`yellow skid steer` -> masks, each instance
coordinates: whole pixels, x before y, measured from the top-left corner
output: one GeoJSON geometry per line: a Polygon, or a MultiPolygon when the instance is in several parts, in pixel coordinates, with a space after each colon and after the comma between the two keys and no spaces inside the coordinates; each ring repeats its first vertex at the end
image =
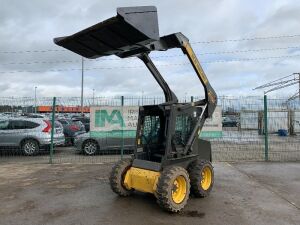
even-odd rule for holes
{"type": "Polygon", "coordinates": [[[135,150],[131,159],[123,159],[116,163],[111,172],[110,183],[112,190],[120,196],[129,196],[134,190],[147,193],[151,193],[156,196],[158,204],[167,211],[178,212],[185,207],[191,191],[197,197],[205,197],[211,192],[214,181],[214,173],[212,165],[211,148],[210,142],[199,138],[205,119],[212,116],[217,103],[217,96],[194,53],[188,39],[181,33],[175,33],[160,37],[158,28],[157,9],[153,6],[143,6],[141,7],[126,7],[118,8],[116,16],[99,23],[70,36],[55,38],[55,43],[84,57],[92,59],[111,55],[115,55],[121,58],[136,57],[142,60],[162,89],[165,97],[165,102],[158,105],[147,105],[139,107],[139,116],[137,129],[135,150]],[[195,102],[179,103],[177,98],[154,64],[149,56],[150,51],[165,51],[173,48],[180,48],[190,61],[204,89],[205,98],[195,102]]]}

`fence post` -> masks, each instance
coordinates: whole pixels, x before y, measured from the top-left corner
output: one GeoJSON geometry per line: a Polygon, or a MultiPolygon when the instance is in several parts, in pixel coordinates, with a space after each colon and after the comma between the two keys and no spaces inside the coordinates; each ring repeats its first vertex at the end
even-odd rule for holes
{"type": "MultiPolygon", "coordinates": [[[[123,159],[124,149],[124,136],[123,125],[122,127],[122,131],[121,129],[122,136],[121,151],[121,159],[123,159]]],[[[123,109],[124,105],[124,96],[121,96],[121,103],[122,115],[124,121],[123,109]]]]}
{"type": "Polygon", "coordinates": [[[295,135],[294,125],[295,117],[295,111],[291,109],[289,109],[288,112],[288,124],[289,134],[291,135],[295,135]]]}
{"type": "Polygon", "coordinates": [[[51,139],[50,150],[50,154],[49,163],[52,164],[53,158],[53,139],[54,135],[55,121],[55,111],[56,101],[56,97],[54,97],[53,100],[52,112],[51,125],[51,139]]]}
{"type": "Polygon", "coordinates": [[[259,111],[258,114],[258,133],[259,135],[263,135],[263,117],[264,115],[262,111],[259,111]]]}
{"type": "Polygon", "coordinates": [[[265,144],[265,161],[268,161],[268,152],[269,148],[268,141],[268,117],[267,100],[267,96],[265,93],[264,98],[264,122],[265,144]]]}

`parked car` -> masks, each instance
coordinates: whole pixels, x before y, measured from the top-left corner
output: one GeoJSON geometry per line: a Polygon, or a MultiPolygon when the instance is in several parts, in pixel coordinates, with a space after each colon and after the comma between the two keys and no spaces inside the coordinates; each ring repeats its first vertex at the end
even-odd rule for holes
{"type": "Polygon", "coordinates": [[[122,143],[123,141],[123,144],[124,150],[128,151],[132,151],[135,145],[135,137],[130,138],[126,138],[122,141],[122,138],[110,137],[98,137],[90,134],[90,133],[87,133],[76,136],[74,140],[74,144],[76,148],[76,152],[79,153],[83,153],[87,155],[94,155],[94,154],[106,151],[120,151],[121,149],[122,143]]]}
{"type": "Polygon", "coordinates": [[[71,120],[75,121],[79,121],[83,123],[85,127],[86,132],[89,132],[90,130],[90,118],[82,116],[79,117],[77,116],[71,118],[73,119],[71,120]]]}
{"type": "MultiPolygon", "coordinates": [[[[36,155],[40,150],[45,149],[49,149],[51,141],[51,127],[52,129],[51,121],[43,119],[37,118],[30,118],[19,117],[15,118],[0,118],[0,147],[18,147],[22,150],[24,154],[29,156],[36,155]]],[[[62,125],[56,121],[55,124],[53,144],[56,145],[63,145],[65,141],[62,125]]]]}
{"type": "Polygon", "coordinates": [[[68,145],[74,145],[74,137],[76,137],[78,135],[86,132],[85,130],[85,126],[79,121],[68,119],[63,119],[61,118],[57,120],[62,124],[63,128],[63,132],[65,136],[65,144],[68,145]]]}
{"type": "Polygon", "coordinates": [[[225,127],[238,127],[239,123],[237,119],[229,117],[224,117],[222,122],[222,126],[225,127]]]}

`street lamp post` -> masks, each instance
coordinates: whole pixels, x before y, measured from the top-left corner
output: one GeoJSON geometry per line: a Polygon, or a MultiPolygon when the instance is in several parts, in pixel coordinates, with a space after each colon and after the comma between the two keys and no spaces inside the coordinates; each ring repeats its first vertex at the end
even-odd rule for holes
{"type": "Polygon", "coordinates": [[[95,89],[93,89],[93,93],[92,104],[94,105],[95,92],[95,89]]]}
{"type": "Polygon", "coordinates": [[[298,92],[299,96],[299,101],[300,99],[300,73],[298,73],[299,78],[298,76],[299,82],[299,94],[298,92]]]}
{"type": "Polygon", "coordinates": [[[84,76],[84,59],[82,56],[82,72],[81,87],[81,115],[83,116],[84,115],[83,106],[83,90],[84,76]]]}
{"type": "Polygon", "coordinates": [[[37,112],[37,105],[36,92],[37,88],[35,85],[35,90],[34,94],[35,92],[34,99],[34,106],[35,110],[34,110],[36,114],[37,112]]]}

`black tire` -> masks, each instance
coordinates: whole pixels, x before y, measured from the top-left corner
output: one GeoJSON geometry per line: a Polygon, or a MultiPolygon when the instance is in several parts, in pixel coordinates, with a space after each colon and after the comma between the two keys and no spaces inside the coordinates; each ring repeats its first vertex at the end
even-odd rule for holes
{"type": "Polygon", "coordinates": [[[214,172],[212,164],[209,161],[205,160],[197,160],[190,165],[188,169],[191,181],[191,192],[197,197],[207,197],[211,191],[213,187],[214,181],[214,172]],[[210,180],[207,174],[209,172],[206,170],[209,170],[211,174],[210,175],[210,180]],[[205,181],[204,183],[202,182],[205,181]]]}
{"type": "Polygon", "coordinates": [[[167,211],[174,212],[178,212],[183,209],[185,205],[186,205],[189,198],[190,190],[190,181],[188,173],[184,168],[178,166],[174,166],[164,170],[161,174],[158,181],[155,195],[157,199],[158,205],[159,203],[160,207],[167,211]],[[179,179],[184,179],[185,183],[185,188],[183,187],[184,188],[181,196],[183,199],[178,201],[179,202],[175,202],[174,197],[174,195],[177,191],[179,187],[175,183],[179,177],[179,179]],[[175,190],[173,189],[176,188],[175,190]]]}
{"type": "Polygon", "coordinates": [[[37,154],[38,154],[40,147],[39,149],[39,144],[36,140],[32,139],[27,139],[23,141],[22,142],[21,148],[24,155],[29,156],[33,156],[37,154]]]}
{"type": "Polygon", "coordinates": [[[129,190],[124,187],[124,184],[123,184],[126,173],[131,166],[132,164],[132,160],[130,159],[122,159],[116,163],[112,169],[110,176],[110,184],[111,188],[114,192],[120,196],[128,196],[132,194],[133,190],[129,190]]]}
{"type": "Polygon", "coordinates": [[[74,146],[75,142],[74,137],[72,137],[70,141],[70,145],[73,146],[74,146]]]}
{"type": "Polygon", "coordinates": [[[65,146],[72,146],[72,142],[71,137],[65,137],[65,146]]]}
{"type": "Polygon", "coordinates": [[[98,143],[96,141],[92,140],[86,140],[82,145],[82,150],[85,155],[90,155],[88,156],[94,155],[96,154],[99,148],[98,143]]]}

